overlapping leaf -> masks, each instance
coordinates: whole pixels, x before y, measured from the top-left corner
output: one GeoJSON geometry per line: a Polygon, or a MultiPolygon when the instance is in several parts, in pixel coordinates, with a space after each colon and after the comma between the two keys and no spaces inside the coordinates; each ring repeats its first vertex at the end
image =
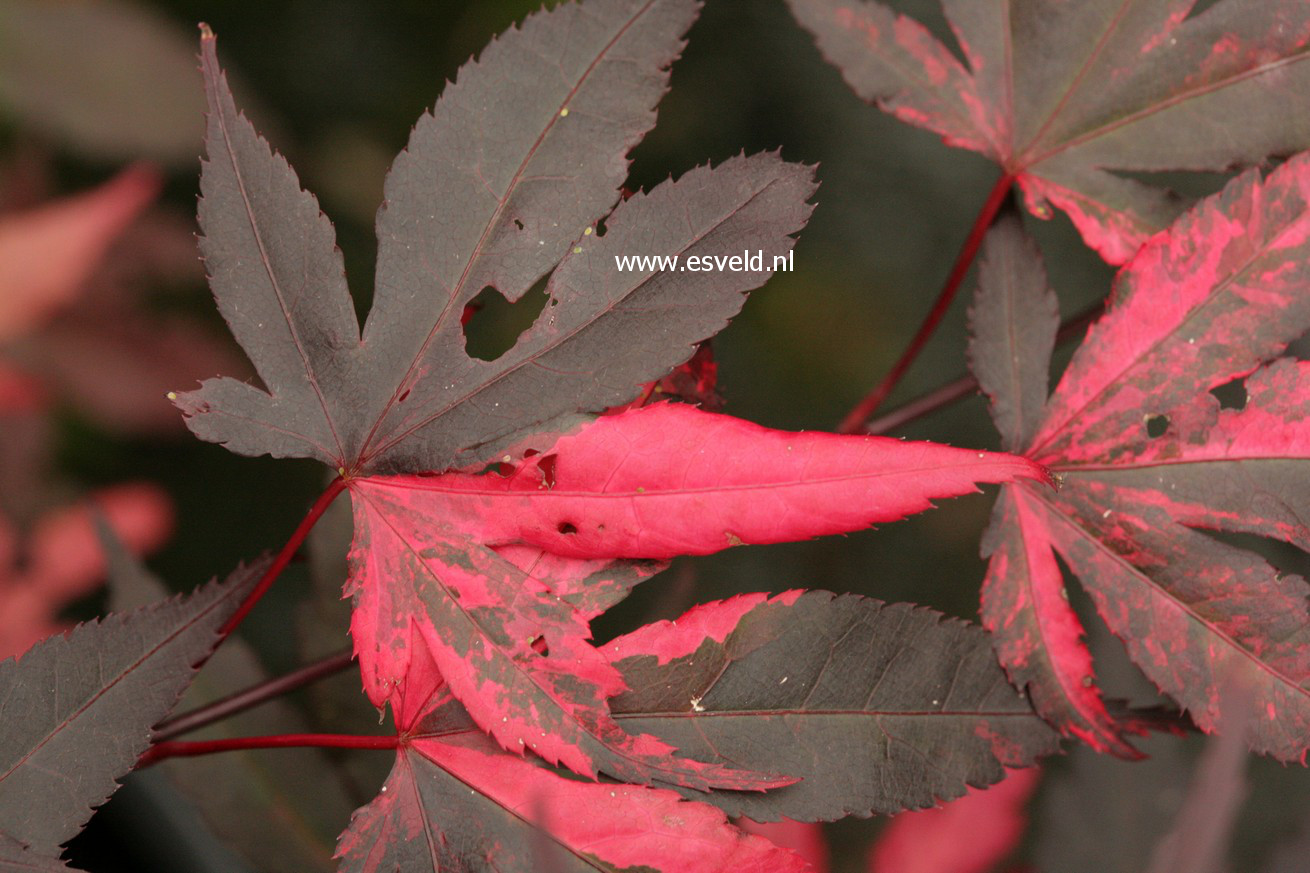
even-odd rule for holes
{"type": "Polygon", "coordinates": [[[409,871],[546,870],[644,869],[677,871],[780,870],[807,870],[798,857],[730,826],[721,810],[687,801],[667,789],[577,781],[525,759],[505,754],[474,724],[450,692],[429,653],[419,650],[393,705],[402,741],[391,775],[375,800],[357,812],[337,847],[347,873],[401,870],[409,871]]]}
{"type": "MultiPolygon", "coordinates": [[[[1063,582],[1052,549],[1082,581],[1110,628],[1124,640],[1134,661],[1204,729],[1214,728],[1220,683],[1229,672],[1254,690],[1252,747],[1282,759],[1301,759],[1310,745],[1310,621],[1305,580],[1278,572],[1258,556],[1223,543],[1203,530],[1253,534],[1309,548],[1310,364],[1274,357],[1310,327],[1310,156],[1294,157],[1263,180],[1256,172],[1243,175],[1150,241],[1118,278],[1113,309],[1089,332],[1029,437],[1005,417],[998,420],[1027,455],[1053,469],[1064,483],[1058,494],[1007,486],[985,546],[992,555],[984,596],[984,619],[1013,678],[1029,687],[1040,710],[1059,725],[1100,747],[1131,754],[1097,695],[1076,618],[1063,597],[1063,582]],[[1223,408],[1211,389],[1244,379],[1245,403],[1239,408],[1223,408]]],[[[1014,358],[1013,332],[981,323],[973,358],[981,380],[1002,405],[1028,405],[1044,390],[1027,374],[996,378],[1014,358]]],[[[1049,303],[1036,299],[1013,309],[1021,322],[1049,310],[1049,303]]],[[[1014,259],[1036,274],[1041,264],[1017,252],[1014,259]]],[[[1050,332],[1054,325],[1042,314],[1042,325],[1021,328],[1050,332]]],[[[1044,277],[1023,285],[1042,290],[1044,277]]]]}
{"type": "Polygon", "coordinates": [[[1167,225],[1185,204],[1169,192],[1129,177],[1127,171],[1223,170],[1310,148],[1310,118],[1281,108],[1298,102],[1310,86],[1310,15],[1300,0],[1222,0],[1195,14],[1196,0],[1105,0],[1006,2],[999,0],[941,0],[964,61],[917,22],[871,0],[789,0],[797,19],[816,36],[820,50],[842,73],[855,92],[907,122],[939,133],[950,144],[986,154],[1022,185],[1030,210],[1045,218],[1051,203],[1068,214],[1089,244],[1111,263],[1125,263],[1148,236],[1167,225]]]}
{"type": "Polygon", "coordinates": [[[587,642],[589,609],[580,610],[545,578],[495,552],[497,546],[529,547],[568,559],[665,558],[680,554],[707,554],[740,544],[779,542],[857,529],[928,508],[930,499],[975,491],[977,482],[1045,477],[1042,469],[1020,458],[878,437],[779,432],[681,405],[665,404],[602,418],[521,462],[511,474],[373,477],[351,481],[356,532],[350,586],[356,598],[352,629],[368,693],[378,706],[396,696],[411,668],[414,646],[426,647],[453,691],[482,726],[510,750],[530,749],[587,776],[600,771],[637,783],[655,780],[693,787],[772,787],[791,780],[752,780],[670,757],[670,748],[651,737],[627,735],[609,716],[606,701],[626,688],[618,671],[587,642]]]}
{"type": "Polygon", "coordinates": [[[872,873],[986,873],[1000,869],[999,864],[1016,849],[1024,835],[1027,822],[1025,807],[1038,782],[1039,771],[1031,769],[1008,774],[1004,781],[985,790],[972,790],[965,796],[936,809],[924,810],[897,816],[879,836],[871,851],[869,868],[872,873]]]}
{"type": "Polygon", "coordinates": [[[716,754],[745,766],[758,767],[770,762],[804,781],[764,794],[714,792],[706,799],[730,813],[760,820],[832,820],[850,814],[890,813],[931,806],[1002,778],[1005,767],[1024,767],[1056,749],[1056,736],[1035,714],[1028,700],[1009,686],[995,661],[987,637],[976,628],[922,608],[818,591],[767,597],[755,594],[698,607],[673,623],[656,623],[618,640],[606,648],[632,690],[614,701],[615,716],[626,726],[652,732],[691,754],[716,754]]]}
{"type": "MultiPolygon", "coordinates": [[[[615,700],[615,720],[746,768],[761,769],[781,760],[806,781],[767,794],[680,791],[728,812],[775,820],[781,816],[812,820],[924,806],[1001,778],[1003,765],[1021,766],[1054,749],[1055,735],[1004,679],[981,632],[927,610],[822,592],[791,592],[780,596],[750,595],[698,607],[676,620],[649,626],[605,646],[605,653],[633,690],[615,700]]],[[[593,844],[602,870],[628,863],[670,870],[721,870],[730,862],[748,869],[801,869],[792,857],[726,826],[721,812],[661,789],[580,783],[494,750],[445,688],[426,653],[420,651],[395,704],[404,745],[387,786],[375,801],[358,814],[339,846],[349,871],[480,869],[488,863],[526,869],[588,869],[578,852],[593,844]]]]}
{"type": "Polygon", "coordinates": [[[283,159],[274,155],[237,111],[219,68],[211,35],[202,42],[210,115],[200,214],[205,258],[218,304],[268,390],[227,379],[212,380],[177,399],[195,433],[242,453],[316,457],[333,467],[362,473],[443,469],[489,458],[500,446],[562,415],[605,408],[633,397],[640,383],[661,377],[738,312],[745,292],[765,282],[770,271],[709,273],[619,272],[613,257],[638,251],[674,255],[738,252],[747,246],[785,255],[808,216],[813,172],[770,155],[733,158],[716,168],[702,167],[614,206],[627,169],[626,153],[654,123],[654,109],[699,4],[693,0],[594,0],[536,15],[492,44],[419,122],[386,181],[386,202],[379,216],[379,250],[375,302],[361,339],[330,226],[283,159]],[[467,304],[488,285],[513,301],[552,268],[547,309],[513,349],[493,362],[466,355],[459,317],[467,304]]]}
{"type": "Polygon", "coordinates": [[[470,734],[451,740],[416,739],[401,751],[381,795],[357,814],[339,846],[344,872],[373,873],[384,871],[479,871],[487,869],[577,871],[636,869],[658,871],[783,873],[810,869],[797,855],[733,828],[719,809],[686,800],[667,789],[573,781],[500,751],[483,736],[470,734]]]}
{"type": "MultiPolygon", "coordinates": [[[[204,253],[219,306],[262,378],[263,388],[219,378],[177,399],[195,433],[242,453],[315,457],[342,472],[356,512],[349,590],[356,597],[352,629],[368,695],[408,729],[439,681],[500,746],[597,779],[600,774],[688,791],[764,789],[793,784],[798,776],[726,758],[702,744],[689,756],[652,731],[628,730],[610,711],[609,700],[629,689],[622,670],[590,644],[588,622],[671,557],[854,530],[930,508],[933,499],[976,491],[976,483],[1046,478],[1041,466],[1010,456],[875,438],[783,433],[685,407],[658,405],[587,421],[585,414],[620,405],[693,354],[696,344],[722,328],[769,272],[620,271],[615,256],[639,252],[675,256],[735,254],[745,249],[785,255],[809,214],[813,171],[768,154],[733,158],[616,203],[629,149],[653,123],[653,109],[698,6],[693,0],[591,0],[541,13],[492,44],[420,122],[389,175],[379,223],[378,276],[373,310],[361,335],[328,224],[316,203],[237,111],[218,66],[212,33],[201,42],[210,114],[201,214],[204,253]],[[510,350],[492,362],[466,355],[460,321],[470,301],[489,286],[513,301],[549,271],[546,309],[510,350]]],[[[517,788],[535,785],[537,767],[471,737],[463,745],[408,740],[390,790],[453,798],[451,785],[498,774],[517,788]]],[[[462,836],[412,851],[403,838],[375,850],[360,836],[346,850],[359,864],[423,863],[463,864],[472,843],[462,836]]],[[[356,832],[413,836],[434,827],[429,815],[383,798],[356,832]]],[[[986,779],[1013,750],[1000,731],[975,738],[951,779],[986,779]]],[[[633,789],[645,809],[678,818],[672,794],[633,789]]],[[[566,782],[568,801],[589,808],[600,787],[566,782]]],[[[608,849],[628,865],[642,837],[629,833],[608,849]]],[[[718,812],[687,817],[718,833],[723,820],[718,812]]],[[[571,823],[549,826],[560,837],[591,839],[571,823]]],[[[506,858],[522,860],[530,839],[520,834],[506,858]]],[[[522,798],[497,799],[523,815],[522,798]]]]}
{"type": "Polygon", "coordinates": [[[77,834],[95,807],[104,802],[150,743],[150,728],[167,714],[219,640],[218,628],[230,616],[264,568],[259,564],[238,569],[224,583],[213,583],[186,599],[177,599],[128,613],[118,613],[39,644],[18,660],[0,662],[0,831],[22,841],[34,852],[58,853],[60,844],[77,834]]]}

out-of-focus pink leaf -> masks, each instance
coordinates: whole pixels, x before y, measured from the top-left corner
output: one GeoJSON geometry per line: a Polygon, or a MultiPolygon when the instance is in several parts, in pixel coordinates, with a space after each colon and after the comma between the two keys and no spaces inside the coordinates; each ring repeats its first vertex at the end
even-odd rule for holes
{"type": "Polygon", "coordinates": [[[0,343],[30,331],[72,301],[100,261],[109,245],[156,196],[161,182],[156,171],[144,166],[130,168],[95,190],[27,212],[0,218],[0,343]]]}
{"type": "Polygon", "coordinates": [[[105,557],[94,528],[93,513],[101,512],[117,536],[134,552],[142,555],[158,548],[172,534],[173,516],[170,499],[157,487],[143,482],[107,487],[86,503],[53,511],[39,519],[25,544],[26,560],[21,570],[14,569],[15,536],[8,524],[0,529],[0,659],[21,654],[37,641],[65,628],[57,620],[58,612],[71,601],[97,588],[105,572],[105,557]]]}
{"type": "Polygon", "coordinates": [[[793,851],[806,861],[815,873],[828,873],[830,853],[822,825],[818,823],[796,822],[785,818],[776,822],[757,822],[748,818],[739,818],[736,823],[744,832],[762,837],[777,846],[793,851]]]}
{"type": "Polygon", "coordinates": [[[1027,824],[1025,807],[1039,780],[1040,770],[1031,768],[1011,771],[1003,781],[984,790],[971,788],[966,796],[934,809],[902,813],[893,819],[872,849],[869,861],[869,873],[989,873],[1016,848],[1027,824]]]}

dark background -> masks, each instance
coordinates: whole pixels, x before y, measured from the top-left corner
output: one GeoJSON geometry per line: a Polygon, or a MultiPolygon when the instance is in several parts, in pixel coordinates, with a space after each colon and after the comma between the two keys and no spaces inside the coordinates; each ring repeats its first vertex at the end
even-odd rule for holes
{"type": "MultiPolygon", "coordinates": [[[[791,19],[781,0],[710,0],[674,73],[654,131],[634,152],[630,188],[649,187],[704,162],[779,147],[786,159],[818,164],[817,209],[796,250],[794,273],[776,275],[714,343],[727,412],[776,428],[831,430],[886,371],[925,315],[999,170],[859,102],[791,19]]],[[[39,155],[54,196],[102,181],[133,158],[154,158],[168,175],[162,207],[187,217],[195,210],[203,101],[199,75],[152,75],[153,64],[195,53],[196,21],[210,23],[239,100],[333,219],[361,314],[367,310],[374,253],[373,220],[387,167],[417,117],[486,41],[540,4],[518,0],[357,2],[326,0],[263,3],[175,0],[99,5],[97,15],[155,19],[148,52],[87,52],[80,3],[38,25],[20,15],[23,4],[0,0],[0,159],[39,155]],[[59,77],[58,94],[110,109],[108,125],[132,112],[140,142],[130,148],[86,141],[57,116],[25,109],[20,95],[39,75],[59,77]],[[2,59],[15,40],[44,46],[45,66],[34,72],[2,59]]],[[[284,541],[323,484],[316,464],[239,458],[185,434],[124,435],[66,405],[57,410],[52,475],[69,491],[130,479],[158,481],[177,501],[177,535],[149,564],[173,589],[186,589],[284,541]]],[[[602,638],[656,618],[674,617],[693,603],[748,591],[819,588],[924,604],[974,619],[984,569],[977,547],[995,493],[990,490],[883,529],[812,542],[734,550],[710,558],[681,561],[596,626],[602,638]]],[[[214,837],[170,777],[158,770],[132,779],[73,848],[87,870],[293,870],[307,860],[276,858],[251,839],[214,837]]],[[[344,615],[328,593],[338,584],[344,541],[321,536],[322,563],[294,567],[240,631],[265,670],[277,675],[344,643],[344,615]]],[[[1084,792],[1108,805],[1145,805],[1129,822],[1142,830],[1146,846],[1186,784],[1191,743],[1168,739],[1166,764],[1138,772],[1112,762],[1080,762],[1102,780],[1084,792]]],[[[1066,219],[1026,222],[1040,240],[1066,316],[1105,295],[1113,273],[1082,245],[1066,219]]],[[[1304,816],[1305,781],[1300,771],[1258,765],[1260,785],[1250,802],[1238,849],[1249,862],[1304,816]]],[[[971,279],[941,330],[890,400],[887,409],[965,374],[965,314],[971,279]]],[[[982,398],[972,397],[893,433],[977,448],[997,447],[982,398]]],[[[321,695],[299,695],[293,702],[318,730],[377,723],[352,674],[321,695]]],[[[190,313],[218,337],[227,336],[197,273],[197,280],[151,289],[155,304],[190,313]]],[[[836,870],[857,870],[877,823],[849,822],[830,827],[836,870]]],[[[353,801],[370,798],[386,768],[385,754],[365,753],[338,764],[353,801]]],[[[489,334],[513,336],[515,315],[502,306],[477,322],[489,334]]],[[[306,824],[306,845],[325,847],[346,819],[306,824]]],[[[945,34],[941,12],[931,1],[895,4],[945,34]]],[[[1138,687],[1127,670],[1110,663],[1105,681],[1125,694],[1138,687]]],[[[1060,827],[1044,818],[1049,836],[1030,839],[1029,848],[1048,859],[1060,827]]],[[[318,804],[312,785],[304,796],[274,791],[278,805],[318,804]]],[[[1075,786],[1065,761],[1056,761],[1051,781],[1075,786]]],[[[265,778],[287,788],[275,764],[255,763],[265,778]]],[[[1097,648],[1114,660],[1118,644],[1102,641],[1097,648]]]]}

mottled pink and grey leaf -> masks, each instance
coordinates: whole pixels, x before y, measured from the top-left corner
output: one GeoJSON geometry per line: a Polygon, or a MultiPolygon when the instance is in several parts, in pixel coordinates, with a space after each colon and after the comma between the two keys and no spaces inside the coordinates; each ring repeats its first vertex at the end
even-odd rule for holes
{"type": "Polygon", "coordinates": [[[1030,211],[1047,218],[1050,203],[1067,212],[1087,242],[1111,263],[1125,263],[1148,237],[1174,219],[1187,203],[1170,191],[1126,176],[1125,172],[1216,171],[1256,164],[1310,147],[1310,117],[1282,110],[1310,86],[1310,18],[1300,0],[1222,0],[1193,15],[1194,0],[1038,0],[1018,4],[991,0],[942,0],[946,15],[965,62],[919,24],[871,0],[789,0],[794,13],[858,95],[907,122],[940,133],[948,144],[977,151],[996,161],[1022,188],[1030,211]]]}

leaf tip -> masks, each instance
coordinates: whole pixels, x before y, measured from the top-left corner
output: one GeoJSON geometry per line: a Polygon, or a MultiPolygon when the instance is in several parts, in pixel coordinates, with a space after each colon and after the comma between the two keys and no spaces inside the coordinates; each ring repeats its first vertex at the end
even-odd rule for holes
{"type": "Polygon", "coordinates": [[[199,22],[198,26],[201,36],[201,42],[213,42],[216,38],[215,34],[209,25],[205,22],[199,22]]]}

